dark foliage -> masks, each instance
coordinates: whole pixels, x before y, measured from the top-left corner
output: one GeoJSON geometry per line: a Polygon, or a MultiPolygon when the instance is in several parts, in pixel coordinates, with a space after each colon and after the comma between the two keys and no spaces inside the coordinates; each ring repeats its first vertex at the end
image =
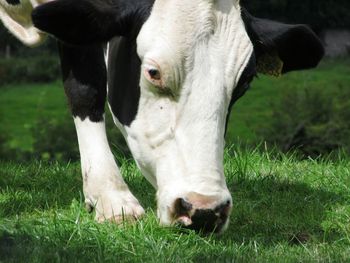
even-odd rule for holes
{"type": "Polygon", "coordinates": [[[14,57],[29,58],[40,55],[44,52],[49,55],[56,55],[57,51],[57,45],[56,40],[52,38],[48,38],[39,48],[30,48],[22,44],[22,43],[9,33],[7,29],[2,25],[0,20],[0,58],[7,57],[14,57]]]}
{"type": "Polygon", "coordinates": [[[62,160],[66,161],[73,160],[78,160],[79,158],[78,144],[73,122],[72,120],[64,120],[50,119],[46,117],[41,117],[33,127],[32,132],[34,140],[33,149],[33,155],[36,159],[53,160],[62,160]]]}
{"type": "Polygon", "coordinates": [[[10,153],[8,145],[9,137],[8,135],[1,132],[0,135],[0,159],[4,160],[4,159],[8,160],[7,157],[10,153]]]}
{"type": "Polygon", "coordinates": [[[294,89],[287,91],[279,103],[274,107],[271,125],[262,132],[262,137],[266,139],[269,143],[275,144],[285,152],[295,150],[304,157],[317,157],[321,155],[326,155],[336,150],[344,150],[350,154],[350,102],[348,99],[350,96],[350,91],[338,86],[338,90],[328,94],[321,89],[309,91],[307,90],[298,91],[294,89]]]}
{"type": "Polygon", "coordinates": [[[11,137],[10,135],[1,131],[0,136],[0,160],[7,161],[17,161],[15,160],[24,161],[33,160],[33,159],[30,152],[17,149],[14,148],[10,146],[11,137]]]}
{"type": "Polygon", "coordinates": [[[60,78],[60,67],[58,59],[54,56],[48,54],[44,54],[39,56],[34,56],[29,59],[25,58],[15,57],[17,58],[0,59],[0,87],[5,84],[12,83],[21,83],[28,82],[32,83],[39,82],[49,82],[54,81],[60,78]]]}
{"type": "Polygon", "coordinates": [[[265,1],[257,0],[242,0],[242,3],[252,14],[266,18],[279,20],[280,21],[292,23],[303,23],[311,25],[315,29],[319,31],[325,28],[333,27],[340,28],[350,28],[350,16],[348,15],[350,11],[350,1],[346,0],[263,0],[265,1]]]}

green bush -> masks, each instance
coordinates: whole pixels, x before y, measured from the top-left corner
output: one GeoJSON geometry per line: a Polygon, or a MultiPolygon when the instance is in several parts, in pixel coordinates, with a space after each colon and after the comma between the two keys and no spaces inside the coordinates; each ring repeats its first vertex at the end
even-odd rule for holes
{"type": "MultiPolygon", "coordinates": [[[[46,117],[40,117],[32,129],[32,135],[34,139],[32,158],[51,161],[79,161],[79,155],[78,142],[73,121],[71,118],[65,118],[61,120],[55,119],[50,119],[46,117]]],[[[112,150],[117,155],[121,155],[124,157],[130,157],[130,153],[122,135],[121,134],[112,122],[111,118],[108,118],[107,123],[107,132],[112,150]]]]}
{"type": "Polygon", "coordinates": [[[1,133],[0,134],[0,159],[3,160],[8,160],[7,156],[8,156],[9,151],[8,150],[8,146],[7,144],[9,140],[9,136],[7,134],[1,133]]]}
{"type": "Polygon", "coordinates": [[[31,153],[27,151],[23,151],[22,149],[15,149],[10,146],[11,137],[9,134],[1,132],[0,135],[0,160],[3,161],[26,161],[31,160],[31,153]]]}
{"type": "Polygon", "coordinates": [[[32,135],[34,139],[33,150],[32,156],[37,159],[40,159],[52,161],[54,160],[61,161],[75,161],[79,159],[79,155],[78,144],[75,130],[73,122],[71,119],[64,120],[50,119],[46,117],[40,117],[32,129],[32,135]]]}
{"type": "Polygon", "coordinates": [[[350,91],[339,87],[331,93],[324,92],[321,88],[313,91],[292,89],[287,91],[282,98],[280,102],[273,106],[273,112],[271,125],[261,132],[263,137],[268,142],[276,145],[285,152],[295,150],[300,153],[305,157],[317,157],[321,155],[329,154],[336,150],[344,150],[350,154],[350,100],[349,102],[350,91]]]}
{"type": "Polygon", "coordinates": [[[0,87],[5,84],[12,83],[21,83],[28,82],[32,83],[43,82],[49,82],[54,81],[60,78],[61,74],[59,61],[56,56],[49,55],[45,55],[35,56],[28,58],[18,58],[0,59],[0,87]]]}

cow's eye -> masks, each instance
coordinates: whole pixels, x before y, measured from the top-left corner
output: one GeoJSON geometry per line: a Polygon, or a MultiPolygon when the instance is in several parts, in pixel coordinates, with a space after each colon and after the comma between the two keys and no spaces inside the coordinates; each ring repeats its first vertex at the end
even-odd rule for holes
{"type": "Polygon", "coordinates": [[[148,71],[150,78],[155,80],[159,80],[161,79],[161,75],[159,70],[155,69],[149,69],[148,71]]]}
{"type": "Polygon", "coordinates": [[[164,88],[163,78],[162,73],[159,66],[155,62],[151,61],[151,62],[144,65],[144,75],[148,81],[158,88],[164,88]]]}

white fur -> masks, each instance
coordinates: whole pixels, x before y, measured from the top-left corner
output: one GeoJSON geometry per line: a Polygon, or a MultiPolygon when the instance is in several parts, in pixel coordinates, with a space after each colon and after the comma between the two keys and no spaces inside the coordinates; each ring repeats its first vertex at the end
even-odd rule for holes
{"type": "Polygon", "coordinates": [[[193,192],[208,196],[215,196],[218,204],[231,199],[225,180],[223,169],[224,132],[228,107],[233,90],[253,51],[253,46],[246,32],[241,16],[238,1],[221,0],[215,2],[199,0],[173,0],[163,1],[159,0],[155,3],[150,17],[140,32],[138,39],[138,53],[145,66],[151,61],[155,61],[161,68],[163,80],[170,91],[168,96],[157,94],[157,89],[143,74],[140,81],[141,95],[137,117],[130,127],[126,127],[126,138],[136,160],[141,169],[153,183],[156,182],[158,205],[158,214],[162,224],[171,224],[173,219],[170,212],[176,198],[185,198],[189,193],[193,192]]]}
{"type": "Polygon", "coordinates": [[[77,132],[81,157],[81,162],[84,185],[84,192],[86,203],[96,208],[96,220],[103,221],[106,219],[118,219],[125,216],[139,217],[145,212],[137,200],[130,191],[121,176],[107,141],[104,122],[97,123],[91,122],[88,118],[83,121],[79,118],[74,119],[77,132]]]}
{"type": "Polygon", "coordinates": [[[33,25],[31,18],[31,13],[33,9],[38,5],[51,1],[52,0],[21,0],[21,4],[17,5],[10,5],[4,0],[0,0],[0,19],[3,23],[8,29],[11,33],[27,46],[36,46],[42,43],[45,39],[45,34],[36,29],[33,25]]]}

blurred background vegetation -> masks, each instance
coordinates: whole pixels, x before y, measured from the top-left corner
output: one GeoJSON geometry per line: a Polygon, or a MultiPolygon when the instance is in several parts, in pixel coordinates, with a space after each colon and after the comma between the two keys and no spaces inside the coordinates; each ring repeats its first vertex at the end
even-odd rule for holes
{"type": "MultiPolygon", "coordinates": [[[[278,79],[260,75],[251,85],[251,89],[233,108],[226,140],[230,144],[242,144],[251,147],[264,147],[275,148],[284,152],[295,151],[300,158],[317,157],[341,152],[350,154],[350,59],[348,53],[350,49],[350,0],[242,0],[243,5],[256,16],[292,23],[308,23],[331,49],[331,44],[342,51],[328,56],[317,69],[291,73],[278,79]],[[331,41],[327,44],[327,36],[331,36],[331,41]]],[[[60,79],[60,69],[55,40],[50,39],[41,47],[32,49],[25,47],[7,32],[4,27],[0,25],[0,159],[16,161],[29,161],[36,159],[74,161],[79,159],[76,136],[73,123],[68,109],[60,79]]],[[[122,137],[113,124],[111,118],[107,115],[107,131],[114,151],[130,156],[122,137]]]]}
{"type": "Polygon", "coordinates": [[[263,18],[267,18],[290,23],[301,23],[310,25],[317,33],[327,28],[350,28],[350,18],[349,14],[350,6],[350,1],[346,0],[262,0],[241,0],[242,4],[253,14],[263,18]]]}

